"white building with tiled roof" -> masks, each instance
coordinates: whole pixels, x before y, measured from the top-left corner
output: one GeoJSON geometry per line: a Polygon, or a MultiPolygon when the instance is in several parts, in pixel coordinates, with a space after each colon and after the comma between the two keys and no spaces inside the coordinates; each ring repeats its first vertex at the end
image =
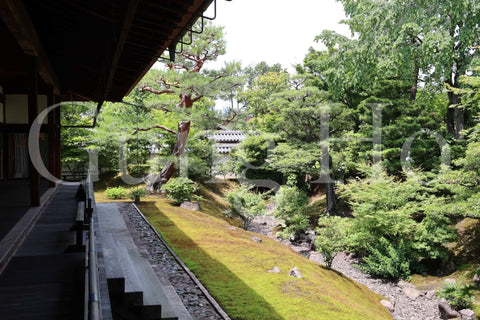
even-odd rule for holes
{"type": "Polygon", "coordinates": [[[226,163],[230,160],[229,155],[234,147],[235,147],[247,138],[247,134],[243,131],[221,130],[210,134],[207,136],[215,142],[214,149],[217,155],[216,159],[214,161],[214,167],[213,171],[215,176],[222,179],[232,179],[236,177],[234,173],[228,173],[224,172],[220,174],[222,165],[226,163]]]}
{"type": "Polygon", "coordinates": [[[234,131],[222,130],[209,135],[209,138],[215,140],[215,146],[217,154],[229,154],[232,148],[236,146],[241,142],[246,139],[247,135],[242,131],[234,131]]]}

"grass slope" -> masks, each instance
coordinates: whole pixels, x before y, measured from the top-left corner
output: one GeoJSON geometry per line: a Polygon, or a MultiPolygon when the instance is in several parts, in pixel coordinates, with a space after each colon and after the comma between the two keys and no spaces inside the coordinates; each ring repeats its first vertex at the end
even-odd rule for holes
{"type": "Polygon", "coordinates": [[[256,234],[232,227],[228,220],[201,212],[185,210],[171,205],[168,200],[160,198],[147,198],[140,205],[141,210],[222,306],[232,319],[237,320],[313,319],[358,320],[370,319],[379,320],[392,318],[388,311],[378,303],[381,297],[363,286],[333,271],[328,270],[309,261],[292,250],[266,237],[260,236],[263,241],[258,244],[251,239],[256,234]],[[299,279],[288,276],[288,270],[297,266],[305,278],[299,279]],[[276,266],[281,269],[281,273],[277,274],[266,272],[276,266]]]}

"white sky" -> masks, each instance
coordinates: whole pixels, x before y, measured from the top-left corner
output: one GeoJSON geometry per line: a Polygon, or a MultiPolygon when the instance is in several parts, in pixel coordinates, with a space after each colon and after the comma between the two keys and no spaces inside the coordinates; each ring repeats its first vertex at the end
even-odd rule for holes
{"type": "MultiPolygon", "coordinates": [[[[347,26],[339,23],[345,17],[342,5],[334,0],[298,0],[294,1],[280,0],[232,0],[231,2],[223,0],[217,0],[217,17],[214,21],[215,24],[225,26],[225,38],[227,42],[227,53],[219,59],[215,65],[209,65],[209,67],[220,66],[226,61],[236,60],[241,61],[243,66],[265,61],[270,65],[277,63],[281,63],[283,67],[293,71],[292,64],[301,63],[308,51],[308,47],[321,48],[319,44],[314,43],[314,38],[324,30],[334,30],[349,37],[350,33],[347,26]]],[[[214,15],[211,8],[204,14],[208,16],[214,15]]]]}

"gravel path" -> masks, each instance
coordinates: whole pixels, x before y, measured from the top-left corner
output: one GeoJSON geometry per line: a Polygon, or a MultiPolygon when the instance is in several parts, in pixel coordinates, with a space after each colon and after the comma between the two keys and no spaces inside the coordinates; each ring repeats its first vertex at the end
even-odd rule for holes
{"type": "Polygon", "coordinates": [[[161,272],[156,274],[163,274],[168,282],[174,287],[181,300],[193,319],[198,320],[221,320],[225,319],[230,320],[226,314],[223,317],[218,310],[213,305],[196,283],[177,261],[172,254],[149,225],[138,212],[132,204],[128,203],[119,203],[118,207],[124,218],[136,244],[145,258],[149,259],[154,269],[160,268],[161,272]]]}
{"type": "MultiPolygon", "coordinates": [[[[393,314],[394,318],[398,320],[437,320],[441,318],[438,309],[438,300],[427,297],[427,292],[420,292],[420,296],[414,299],[407,296],[404,292],[414,287],[412,285],[403,281],[396,283],[374,278],[364,273],[354,266],[359,261],[344,253],[341,253],[334,258],[332,268],[342,273],[348,277],[366,286],[375,292],[385,297],[393,303],[395,307],[393,314]]],[[[248,230],[265,235],[271,238],[280,241],[271,231],[280,223],[273,216],[262,216],[255,218],[248,230]]],[[[324,260],[321,254],[315,251],[310,250],[309,246],[294,246],[288,241],[281,241],[283,244],[288,245],[296,251],[317,263],[324,264],[324,260]]]]}

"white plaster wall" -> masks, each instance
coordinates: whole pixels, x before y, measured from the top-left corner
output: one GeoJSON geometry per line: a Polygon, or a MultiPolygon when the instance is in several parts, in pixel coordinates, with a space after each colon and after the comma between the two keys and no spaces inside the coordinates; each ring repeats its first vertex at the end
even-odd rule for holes
{"type": "Polygon", "coordinates": [[[28,124],[28,99],[27,95],[8,95],[7,93],[6,98],[6,123],[11,124],[28,124]]]}
{"type": "MultiPolygon", "coordinates": [[[[13,95],[8,95],[7,93],[5,106],[6,110],[6,117],[5,122],[9,124],[28,124],[28,96],[19,94],[13,95]]],[[[39,113],[47,107],[47,95],[38,95],[38,111],[39,113]]],[[[47,116],[43,123],[47,124],[47,116]]]]}

